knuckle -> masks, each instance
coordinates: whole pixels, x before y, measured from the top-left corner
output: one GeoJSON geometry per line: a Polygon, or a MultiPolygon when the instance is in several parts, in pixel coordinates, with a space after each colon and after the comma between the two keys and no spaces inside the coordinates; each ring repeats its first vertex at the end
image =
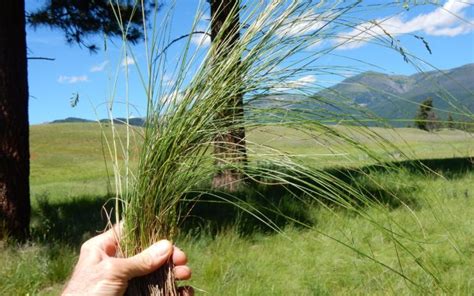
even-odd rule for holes
{"type": "Polygon", "coordinates": [[[142,255],[140,258],[140,263],[144,269],[149,270],[154,270],[156,267],[155,261],[153,257],[148,253],[147,252],[143,254],[142,255]]]}
{"type": "Polygon", "coordinates": [[[107,273],[110,273],[116,270],[116,267],[112,259],[108,258],[104,258],[102,262],[103,267],[102,265],[103,270],[107,273]]]}
{"type": "Polygon", "coordinates": [[[89,252],[91,249],[91,245],[90,241],[87,241],[83,243],[80,250],[80,253],[83,254],[89,253],[89,252]]]}

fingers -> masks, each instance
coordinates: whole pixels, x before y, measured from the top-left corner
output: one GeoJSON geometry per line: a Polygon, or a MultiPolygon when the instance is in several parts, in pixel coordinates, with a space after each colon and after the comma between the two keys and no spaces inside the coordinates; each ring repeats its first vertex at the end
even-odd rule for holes
{"type": "Polygon", "coordinates": [[[125,277],[129,279],[146,275],[156,270],[160,267],[167,261],[171,254],[173,249],[171,243],[166,240],[161,240],[148,248],[142,252],[132,257],[126,258],[119,258],[115,259],[117,262],[117,270],[124,273],[125,277]]]}
{"type": "MultiPolygon", "coordinates": [[[[114,258],[113,261],[114,268],[126,278],[129,279],[146,275],[156,270],[164,264],[165,264],[172,252],[173,262],[175,266],[173,271],[177,280],[188,280],[192,274],[190,267],[186,266],[187,260],[186,254],[182,250],[177,247],[172,247],[171,243],[165,239],[154,244],[142,252],[132,257],[126,258],[114,258]]],[[[94,238],[92,243],[102,245],[102,249],[111,257],[115,255],[117,243],[117,238],[123,225],[119,224],[106,232],[94,238]]],[[[182,294],[185,295],[193,295],[188,293],[190,291],[184,291],[189,294],[182,294]]]]}
{"type": "Polygon", "coordinates": [[[187,280],[191,278],[191,274],[192,274],[191,270],[187,265],[186,267],[187,259],[186,254],[180,249],[179,248],[175,246],[173,249],[173,255],[172,255],[174,266],[175,264],[174,271],[173,269],[176,279],[181,280],[187,280]]]}
{"type": "Polygon", "coordinates": [[[185,253],[182,250],[175,246],[173,249],[173,263],[176,265],[185,265],[187,262],[187,257],[185,253]]]}
{"type": "Polygon", "coordinates": [[[188,286],[183,286],[185,287],[179,287],[178,290],[178,295],[181,296],[193,296],[194,294],[194,289],[192,287],[188,286]]]}
{"type": "Polygon", "coordinates": [[[175,266],[173,270],[175,277],[178,280],[187,280],[191,278],[192,272],[190,268],[188,266],[184,265],[182,266],[175,266]]]}

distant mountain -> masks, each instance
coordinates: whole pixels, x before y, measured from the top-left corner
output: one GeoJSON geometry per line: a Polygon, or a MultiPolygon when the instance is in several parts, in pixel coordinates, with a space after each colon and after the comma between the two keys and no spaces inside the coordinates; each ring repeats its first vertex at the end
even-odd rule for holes
{"type": "MultiPolygon", "coordinates": [[[[72,117],[68,117],[68,118],[57,120],[50,122],[50,124],[65,123],[83,123],[92,122],[96,122],[98,121],[89,120],[80,118],[72,117]]],[[[133,118],[129,118],[129,124],[133,126],[144,126],[145,122],[144,118],[135,117],[133,118]]],[[[125,119],[127,118],[115,118],[113,123],[120,124],[125,124],[127,120],[125,119]]],[[[110,119],[102,119],[98,122],[107,123],[110,122],[110,119]]]]}
{"type": "MultiPolygon", "coordinates": [[[[328,122],[339,122],[343,120],[352,118],[369,119],[372,113],[378,118],[384,118],[394,126],[404,126],[411,125],[421,102],[432,97],[436,113],[438,118],[446,120],[451,111],[455,120],[464,120],[457,113],[474,113],[474,64],[468,64],[451,70],[423,72],[408,76],[402,75],[392,75],[375,72],[366,72],[346,79],[330,88],[321,91],[313,95],[305,96],[294,94],[263,95],[247,102],[249,116],[255,115],[256,120],[265,115],[272,116],[267,110],[272,109],[284,116],[290,110],[299,110],[297,116],[315,120],[322,120],[328,122]]],[[[278,115],[274,120],[279,121],[278,115]]]]}
{"type": "Polygon", "coordinates": [[[51,122],[50,123],[50,124],[63,123],[78,123],[93,122],[93,121],[85,119],[73,117],[68,117],[64,119],[55,120],[51,122]]]}
{"type": "Polygon", "coordinates": [[[469,64],[449,70],[418,73],[410,76],[398,75],[391,75],[375,72],[366,72],[346,79],[340,83],[326,90],[319,92],[318,96],[329,98],[333,100],[347,100],[361,107],[366,108],[382,118],[389,119],[410,119],[414,117],[418,108],[418,104],[429,97],[433,99],[434,107],[438,109],[438,117],[446,119],[447,113],[457,110],[467,110],[474,113],[474,64],[469,64]]]}
{"type": "MultiPolygon", "coordinates": [[[[144,126],[145,122],[145,120],[144,118],[132,117],[134,118],[129,118],[128,123],[132,126],[144,126]]],[[[127,120],[126,118],[115,118],[114,121],[114,123],[119,124],[124,124],[128,121],[127,120]]],[[[109,123],[110,121],[110,119],[101,119],[100,122],[105,123],[109,123]]]]}

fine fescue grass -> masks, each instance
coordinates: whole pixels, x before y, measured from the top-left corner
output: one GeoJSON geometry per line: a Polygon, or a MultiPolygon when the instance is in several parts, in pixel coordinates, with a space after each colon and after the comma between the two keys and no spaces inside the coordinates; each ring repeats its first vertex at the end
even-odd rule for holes
{"type": "MultiPolygon", "coordinates": [[[[448,131],[430,134],[412,130],[369,128],[363,122],[384,126],[384,121],[343,100],[313,96],[322,87],[312,83],[295,83],[293,79],[309,73],[338,73],[342,68],[315,63],[339,47],[357,41],[358,36],[340,38],[340,33],[357,28],[367,10],[388,7],[403,9],[398,3],[373,6],[358,1],[348,4],[341,2],[314,5],[309,1],[262,1],[232,8],[241,18],[235,29],[232,17],[225,21],[208,49],[191,49],[192,36],[186,39],[173,74],[174,84],[164,86],[162,81],[167,74],[167,56],[161,54],[172,23],[173,4],[168,12],[149,20],[153,25],[145,34],[146,67],[136,69],[145,89],[147,110],[145,128],[137,129],[113,123],[114,93],[107,104],[111,120],[109,128],[102,125],[100,140],[88,142],[82,151],[75,141],[66,142],[67,149],[48,154],[47,147],[58,142],[57,137],[46,145],[33,146],[33,189],[36,195],[33,234],[39,251],[53,252],[53,247],[43,249],[41,245],[74,246],[94,233],[84,229],[118,220],[125,221],[120,250],[122,256],[134,255],[158,239],[167,238],[182,243],[196,261],[203,275],[192,282],[197,288],[215,294],[257,294],[410,293],[461,293],[470,289],[470,280],[455,281],[471,271],[461,266],[472,258],[464,239],[471,236],[462,224],[453,230],[452,222],[467,219],[470,191],[460,182],[472,181],[471,135],[448,131]],[[211,151],[230,145],[220,137],[238,129],[246,129],[248,162],[235,161],[239,146],[217,155],[211,151]],[[232,192],[210,186],[212,177],[220,170],[237,171],[242,183],[232,192]],[[58,196],[61,182],[73,190],[80,190],[76,183],[93,183],[90,189],[108,184],[92,196],[71,193],[68,203],[58,196]],[[450,199],[443,194],[449,184],[452,196],[464,196],[464,206],[446,206],[450,199]],[[309,54],[301,55],[322,40],[332,40],[327,48],[317,48],[309,54]],[[309,20],[320,25],[302,34],[293,34],[294,30],[308,30],[309,20]],[[72,166],[64,165],[68,153],[75,156],[72,166]],[[49,163],[63,163],[48,175],[49,163]],[[244,110],[233,98],[245,98],[244,110]],[[239,38],[228,38],[234,29],[240,32],[239,38]],[[96,215],[89,217],[90,209],[101,206],[96,215]],[[432,146],[439,143],[441,149],[433,150],[432,146]]],[[[169,265],[142,281],[134,279],[129,286],[132,291],[157,285],[165,295],[176,288],[169,265]]],[[[23,288],[37,291],[63,279],[71,264],[46,260],[59,271],[44,276],[44,282],[25,282],[23,288]]],[[[397,50],[407,62],[416,61],[387,32],[372,42],[397,50]]],[[[9,268],[21,267],[21,258],[7,248],[2,259],[9,268]]],[[[127,57],[136,55],[125,41],[122,54],[127,57]]],[[[79,137],[85,141],[93,136],[90,130],[82,130],[79,137]]],[[[193,31],[204,10],[199,7],[193,27],[193,31]]]]}
{"type": "MultiPolygon", "coordinates": [[[[281,229],[280,233],[273,232],[269,227],[242,211],[236,213],[235,208],[211,203],[197,203],[194,213],[203,217],[192,216],[194,222],[184,226],[176,241],[189,255],[194,274],[191,284],[214,295],[284,295],[383,294],[387,293],[416,294],[424,291],[441,292],[432,279],[414,265],[404,264],[404,273],[411,279],[424,284],[422,290],[407,286],[403,279],[336,242],[334,238],[346,242],[386,263],[395,263],[408,259],[395,253],[391,240],[368,221],[341,207],[333,206],[327,208],[323,205],[304,201],[283,203],[281,199],[268,200],[283,211],[274,217],[288,216],[312,225],[309,229],[291,220],[275,222],[281,229]]],[[[445,289],[451,294],[466,295],[474,291],[472,273],[473,248],[472,205],[474,175],[468,158],[451,159],[451,151],[437,159],[423,162],[433,171],[420,171],[419,166],[412,163],[401,163],[402,170],[392,171],[371,167],[355,178],[359,186],[368,189],[390,213],[393,220],[425,242],[422,249],[412,248],[420,260],[436,269],[445,289]],[[396,194],[398,199],[394,200],[392,194],[396,194]]],[[[32,178],[36,178],[34,199],[33,232],[35,238],[30,245],[19,247],[2,246],[0,254],[1,274],[0,295],[22,295],[26,294],[57,295],[72,269],[81,242],[94,235],[105,227],[107,220],[103,207],[108,211],[114,206],[100,181],[96,183],[97,194],[85,195],[80,191],[86,176],[100,172],[103,161],[102,152],[98,149],[88,155],[96,164],[97,171],[77,171],[70,181],[51,183],[47,175],[32,174],[32,178]],[[42,191],[44,184],[50,184],[46,192],[42,191]],[[71,189],[64,195],[64,185],[71,189]]],[[[58,173],[74,162],[75,152],[79,148],[89,149],[90,143],[87,137],[76,137],[75,131],[92,130],[90,137],[94,140],[100,133],[99,127],[88,124],[32,126],[33,153],[44,145],[49,134],[63,134],[63,140],[55,140],[43,153],[49,169],[58,173]],[[65,160],[58,161],[51,157],[57,151],[65,151],[65,160]],[[76,148],[69,152],[68,143],[75,139],[76,148]]],[[[425,142],[418,143],[417,147],[424,150],[440,137],[436,134],[426,134],[425,142]]],[[[371,217],[381,224],[386,223],[384,213],[374,209],[369,209],[371,217]]],[[[272,204],[258,204],[256,200],[253,205],[263,211],[271,209],[272,204]]],[[[417,131],[401,129],[396,131],[407,138],[417,131]]],[[[286,196],[282,189],[273,188],[270,196],[286,196]]],[[[444,132],[444,136],[455,138],[457,133],[444,132]]],[[[464,148],[469,149],[469,137],[465,137],[464,148]]],[[[279,141],[278,144],[291,146],[291,142],[279,141]]],[[[32,166],[40,164],[38,159],[32,159],[32,166]]],[[[271,217],[271,210],[265,214],[271,217]]]]}
{"type": "MultiPolygon", "coordinates": [[[[124,221],[124,229],[120,244],[120,256],[132,256],[162,237],[173,241],[184,229],[183,219],[195,215],[192,203],[221,203],[237,207],[241,213],[263,223],[278,234],[285,230],[269,213],[275,213],[299,226],[315,231],[401,280],[408,290],[422,292],[436,290],[448,292],[442,274],[430,258],[420,258],[420,251],[432,243],[423,231],[426,227],[415,212],[414,199],[405,200],[403,195],[415,191],[411,188],[388,187],[390,182],[376,178],[370,170],[340,168],[331,170],[316,166],[307,158],[314,156],[284,151],[279,147],[252,142],[250,137],[244,137],[243,131],[264,126],[278,125],[305,133],[326,148],[331,156],[341,156],[353,166],[360,167],[360,162],[374,165],[374,171],[398,172],[402,169],[389,161],[410,159],[414,147],[404,151],[398,147],[393,134],[386,137],[381,130],[367,128],[367,123],[384,126],[385,122],[349,100],[314,95],[322,87],[313,82],[303,83],[293,80],[305,74],[328,73],[337,75],[334,65],[321,66],[320,62],[338,48],[358,42],[369,34],[382,30],[384,34],[373,42],[399,52],[405,62],[420,65],[379,23],[372,22],[372,29],[366,29],[366,20],[359,17],[371,9],[391,7],[400,10],[407,9],[407,4],[367,5],[361,1],[314,4],[310,1],[263,1],[245,2],[211,1],[211,42],[208,49],[191,47],[192,37],[186,39],[173,67],[166,64],[170,62],[163,52],[171,32],[173,4],[166,14],[156,12],[151,18],[153,25],[145,34],[144,52],[147,58],[145,66],[136,65],[146,96],[146,123],[141,135],[144,143],[139,150],[137,166],[133,169],[130,154],[130,130],[121,138],[113,122],[114,94],[109,99],[112,137],[105,137],[107,150],[112,161],[115,184],[115,222],[124,221]],[[387,242],[396,261],[381,256],[347,236],[342,237],[321,229],[294,212],[288,201],[309,207],[317,205],[337,217],[340,209],[368,223],[374,236],[381,235],[387,242]],[[406,209],[417,229],[401,223],[390,207],[406,209]],[[274,187],[286,193],[281,199],[268,196],[274,187]],[[224,187],[214,185],[221,184],[214,176],[233,176],[224,187]],[[162,85],[169,70],[175,79],[171,85],[162,85]],[[351,124],[356,127],[337,128],[326,123],[351,124]],[[243,150],[260,162],[247,162],[243,150]],[[330,44],[324,48],[313,47],[322,40],[330,44]],[[361,33],[347,34],[354,29],[361,33]]],[[[171,266],[167,265],[151,275],[130,281],[129,291],[148,291],[153,295],[176,295],[176,289],[171,266]]],[[[202,4],[197,10],[191,32],[195,29],[205,10],[202,4]]],[[[445,232],[454,251],[460,247],[447,227],[445,232]]],[[[124,56],[138,54],[124,41],[124,56]]],[[[422,163],[412,165],[426,173],[434,171],[422,163]]],[[[439,214],[431,204],[433,216],[440,223],[439,214]]],[[[123,24],[119,14],[116,21],[123,24]]],[[[127,84],[128,69],[124,77],[127,84]]],[[[125,37],[127,28],[123,27],[125,37]]]]}
{"type": "MultiPolygon", "coordinates": [[[[323,208],[312,208],[317,231],[288,227],[282,234],[270,236],[256,235],[249,238],[243,238],[230,231],[224,231],[214,238],[207,236],[197,238],[185,238],[181,244],[190,255],[196,274],[202,275],[192,280],[193,285],[214,295],[339,295],[422,294],[428,291],[436,294],[443,292],[431,278],[411,265],[404,265],[404,273],[411,279],[424,284],[422,290],[408,289],[403,278],[390,272],[361,256],[355,256],[349,249],[321,234],[320,232],[331,235],[373,255],[382,261],[394,263],[408,259],[397,255],[389,239],[378,231],[370,222],[343,211],[337,211],[337,215],[323,208]]],[[[410,174],[395,175],[387,174],[381,177],[395,179],[399,182],[416,187],[418,191],[412,196],[418,201],[417,221],[407,209],[402,208],[392,209],[392,218],[412,231],[420,232],[420,238],[430,242],[422,249],[416,250],[416,256],[422,261],[435,267],[439,273],[444,286],[449,293],[455,295],[467,295],[472,293],[473,267],[468,263],[472,258],[472,238],[473,230],[471,221],[473,192],[469,185],[474,179],[471,173],[450,182],[441,179],[410,174]],[[443,203],[442,210],[446,213],[440,221],[434,217],[430,208],[430,202],[443,203]],[[460,243],[458,253],[451,248],[450,238],[446,236],[445,227],[452,230],[452,233],[460,243]],[[419,223],[424,225],[423,229],[419,229],[419,223]]],[[[384,222],[385,216],[375,212],[370,215],[380,223],[384,222]]]]}

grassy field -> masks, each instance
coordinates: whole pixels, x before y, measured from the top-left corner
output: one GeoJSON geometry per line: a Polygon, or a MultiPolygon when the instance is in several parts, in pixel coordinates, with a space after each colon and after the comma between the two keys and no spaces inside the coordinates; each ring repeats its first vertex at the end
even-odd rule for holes
{"type": "MultiPolygon", "coordinates": [[[[397,202],[387,199],[382,201],[379,208],[366,209],[371,221],[335,206],[325,206],[316,202],[278,201],[278,205],[289,209],[304,218],[305,226],[294,223],[281,222],[279,232],[271,232],[263,226],[258,228],[253,220],[229,209],[230,220],[226,223],[212,215],[196,224],[187,224],[176,243],[188,253],[194,274],[190,284],[209,295],[324,295],[437,294],[469,295],[474,293],[474,187],[474,174],[472,160],[474,153],[474,136],[460,131],[450,130],[429,133],[413,129],[374,130],[385,138],[387,144],[381,145],[356,128],[335,127],[377,151],[385,160],[402,160],[404,154],[413,159],[425,159],[424,164],[431,168],[430,172],[413,169],[409,160],[405,160],[397,171],[367,170],[366,174],[357,177],[357,183],[365,188],[380,189],[377,184],[382,184],[387,196],[397,195],[397,202]],[[388,227],[401,227],[411,235],[397,237],[409,250],[394,248],[392,241],[378,228],[382,225],[388,227]],[[403,274],[405,278],[389,270],[388,266],[403,274]],[[435,275],[430,277],[426,270],[435,275]]],[[[27,245],[19,247],[0,245],[0,295],[56,295],[66,280],[76,259],[80,243],[104,228],[106,219],[102,208],[110,209],[108,181],[100,129],[94,124],[60,124],[31,126],[31,173],[33,216],[32,220],[33,240],[27,245]]],[[[305,155],[302,160],[311,162],[319,169],[353,166],[366,166],[374,163],[363,153],[336,142],[328,135],[271,127],[253,129],[249,134],[249,141],[278,148],[291,153],[305,155]]]]}

